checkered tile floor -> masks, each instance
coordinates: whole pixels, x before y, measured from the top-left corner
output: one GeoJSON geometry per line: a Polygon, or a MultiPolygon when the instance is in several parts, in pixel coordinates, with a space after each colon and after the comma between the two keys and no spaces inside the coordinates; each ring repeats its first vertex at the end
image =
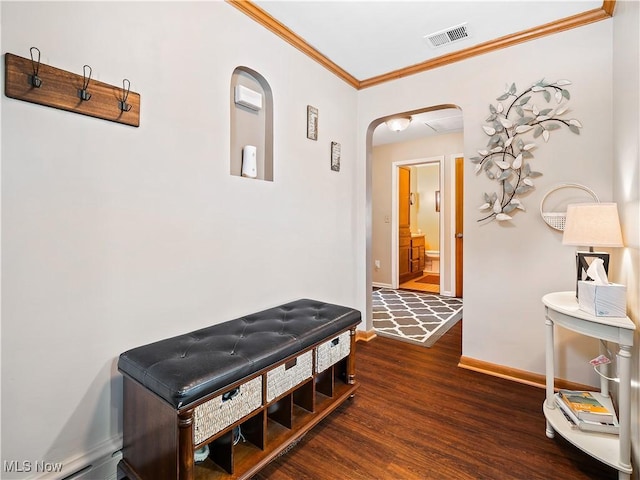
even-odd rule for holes
{"type": "Polygon", "coordinates": [[[431,294],[384,288],[373,291],[373,327],[378,335],[394,338],[429,347],[462,317],[462,299],[431,294]]]}

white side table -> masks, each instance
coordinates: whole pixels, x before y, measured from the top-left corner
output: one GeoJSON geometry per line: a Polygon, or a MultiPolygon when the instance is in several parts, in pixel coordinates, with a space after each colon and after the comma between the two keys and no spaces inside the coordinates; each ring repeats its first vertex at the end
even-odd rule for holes
{"type": "MultiPolygon", "coordinates": [[[[628,317],[597,317],[580,310],[574,292],[553,292],[541,298],[545,306],[546,318],[546,398],[543,409],[546,420],[546,435],[552,439],[556,431],[574,445],[593,457],[603,462],[619,471],[619,480],[628,480],[632,471],[630,456],[630,390],[631,350],[635,325],[628,317]],[[617,343],[620,347],[617,355],[619,380],[618,401],[619,406],[618,417],[620,428],[620,435],[588,432],[572,428],[555,404],[554,395],[554,325],[602,340],[617,343]]],[[[601,385],[600,400],[610,403],[608,381],[601,377],[601,385]]],[[[604,353],[602,343],[600,351],[604,353]]]]}

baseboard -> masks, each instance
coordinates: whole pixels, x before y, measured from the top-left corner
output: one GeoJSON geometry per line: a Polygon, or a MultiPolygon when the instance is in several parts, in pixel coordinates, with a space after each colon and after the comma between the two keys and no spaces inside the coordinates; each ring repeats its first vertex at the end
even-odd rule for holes
{"type": "Polygon", "coordinates": [[[392,285],[387,283],[373,282],[372,281],[372,285],[373,287],[386,288],[392,288],[392,285]]]}
{"type": "MultiPolygon", "coordinates": [[[[545,388],[547,378],[543,375],[487,362],[475,359],[469,357],[461,356],[458,367],[513,381],[540,388],[545,388]]],[[[555,379],[555,388],[575,390],[594,390],[593,386],[586,385],[568,381],[563,379],[555,379]]]]}
{"type": "Polygon", "coordinates": [[[361,341],[368,342],[372,340],[377,336],[374,330],[365,331],[361,330],[357,330],[356,333],[356,342],[361,341]]]}
{"type": "Polygon", "coordinates": [[[117,465],[122,458],[122,454],[119,450],[110,456],[94,462],[81,470],[69,476],[63,478],[62,480],[94,480],[98,479],[113,480],[117,480],[117,465]]]}
{"type": "Polygon", "coordinates": [[[47,472],[28,478],[37,479],[84,480],[95,480],[99,478],[106,480],[115,480],[116,476],[117,464],[122,457],[121,451],[122,447],[122,436],[118,435],[104,441],[91,450],[84,452],[80,455],[68,458],[59,463],[60,467],[59,471],[53,472],[47,472]]]}

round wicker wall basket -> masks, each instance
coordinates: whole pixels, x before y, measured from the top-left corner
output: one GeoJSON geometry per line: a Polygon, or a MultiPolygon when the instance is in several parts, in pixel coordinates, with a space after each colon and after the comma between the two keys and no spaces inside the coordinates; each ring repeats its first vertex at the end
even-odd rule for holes
{"type": "MultiPolygon", "coordinates": [[[[544,195],[540,204],[540,213],[545,223],[555,230],[564,231],[566,220],[566,211],[555,211],[545,208],[545,202],[548,202],[549,197],[558,192],[563,191],[564,197],[571,196],[570,189],[579,190],[587,193],[595,202],[600,203],[599,199],[594,191],[583,185],[571,183],[566,183],[555,186],[544,195]]],[[[581,202],[572,201],[568,203],[579,203],[581,202]]]]}

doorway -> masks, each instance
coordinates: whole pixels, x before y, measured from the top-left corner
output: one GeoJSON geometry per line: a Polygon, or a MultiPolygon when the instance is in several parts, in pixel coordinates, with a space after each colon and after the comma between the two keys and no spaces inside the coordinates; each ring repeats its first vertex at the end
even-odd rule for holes
{"type": "MultiPolygon", "coordinates": [[[[395,190],[397,186],[397,169],[392,167],[393,162],[404,162],[411,169],[411,163],[420,164],[429,160],[440,163],[440,206],[441,210],[439,271],[440,275],[440,296],[456,296],[455,282],[456,260],[454,239],[456,231],[451,210],[446,212],[442,210],[455,205],[455,179],[454,158],[463,156],[460,152],[464,151],[462,112],[456,105],[444,104],[417,110],[408,111],[380,118],[371,122],[367,135],[366,195],[367,199],[366,278],[365,288],[370,292],[374,289],[392,289],[398,287],[398,250],[397,217],[398,199],[395,190]],[[403,131],[394,131],[384,123],[394,117],[411,117],[410,126],[403,131]],[[442,251],[449,247],[449,253],[445,256],[442,251]]],[[[372,326],[371,322],[373,309],[372,300],[369,295],[365,308],[368,331],[372,326]]]]}
{"type": "Polygon", "coordinates": [[[396,205],[392,209],[394,216],[391,231],[392,260],[395,264],[392,287],[439,294],[446,286],[441,284],[446,277],[440,275],[440,263],[441,253],[449,252],[447,247],[443,248],[443,219],[448,219],[449,209],[442,200],[445,195],[443,170],[444,156],[393,162],[392,183],[395,187],[392,191],[392,196],[396,201],[396,205]]]}

